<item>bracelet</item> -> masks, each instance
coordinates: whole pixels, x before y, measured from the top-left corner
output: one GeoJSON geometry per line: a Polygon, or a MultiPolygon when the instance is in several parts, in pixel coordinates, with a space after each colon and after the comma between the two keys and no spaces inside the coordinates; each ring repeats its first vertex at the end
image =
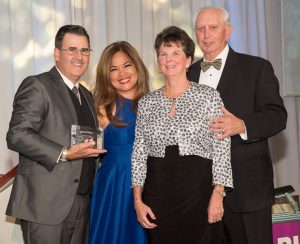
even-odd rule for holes
{"type": "Polygon", "coordinates": [[[226,196],[226,192],[224,191],[213,190],[213,194],[214,193],[220,194],[223,198],[226,196]]]}

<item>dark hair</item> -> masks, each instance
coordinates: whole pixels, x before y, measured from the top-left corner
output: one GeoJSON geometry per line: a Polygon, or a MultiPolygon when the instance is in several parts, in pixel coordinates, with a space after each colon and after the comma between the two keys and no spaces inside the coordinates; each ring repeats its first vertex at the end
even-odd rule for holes
{"type": "Polygon", "coordinates": [[[84,27],[77,25],[63,25],[58,31],[55,38],[55,47],[57,48],[61,48],[62,46],[63,39],[65,35],[65,34],[69,33],[74,34],[81,36],[85,36],[87,38],[89,47],[90,47],[90,41],[89,36],[87,32],[84,27]]]}
{"type": "Polygon", "coordinates": [[[186,56],[187,57],[191,57],[193,63],[195,48],[195,46],[194,41],[190,38],[186,32],[180,28],[175,26],[169,26],[164,29],[159,33],[157,34],[154,47],[156,51],[157,57],[159,54],[159,50],[162,44],[166,46],[172,45],[170,44],[172,43],[176,43],[181,46],[186,56]]]}
{"type": "Polygon", "coordinates": [[[100,117],[103,116],[108,118],[111,123],[117,126],[125,126],[126,124],[122,123],[119,118],[114,115],[114,108],[116,99],[118,99],[118,104],[117,111],[121,108],[122,104],[122,100],[116,90],[111,83],[110,76],[111,62],[113,57],[116,53],[120,51],[125,53],[129,58],[132,62],[136,69],[138,75],[137,86],[135,97],[133,103],[133,108],[136,113],[138,100],[143,96],[147,94],[149,90],[149,75],[147,69],[135,48],[129,43],[125,41],[119,41],[112,43],[105,48],[102,53],[97,66],[96,77],[96,84],[94,92],[94,99],[97,112],[100,117]],[[104,108],[105,114],[101,114],[99,109],[102,105],[104,108]]]}

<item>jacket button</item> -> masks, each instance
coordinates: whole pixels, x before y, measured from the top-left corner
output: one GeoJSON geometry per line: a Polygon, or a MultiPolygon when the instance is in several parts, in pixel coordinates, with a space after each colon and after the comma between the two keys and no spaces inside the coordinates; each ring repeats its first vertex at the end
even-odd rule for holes
{"type": "Polygon", "coordinates": [[[78,183],[79,181],[79,179],[75,179],[74,182],[74,183],[78,183]]]}

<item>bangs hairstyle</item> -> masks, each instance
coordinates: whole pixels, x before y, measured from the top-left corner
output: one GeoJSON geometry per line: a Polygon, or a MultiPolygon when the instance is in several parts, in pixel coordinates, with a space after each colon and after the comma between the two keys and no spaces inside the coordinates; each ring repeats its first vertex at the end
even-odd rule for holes
{"type": "Polygon", "coordinates": [[[94,93],[94,98],[95,104],[97,111],[98,116],[103,117],[107,117],[110,122],[114,125],[120,127],[126,126],[126,124],[122,123],[120,118],[116,116],[122,105],[122,101],[121,96],[116,90],[111,83],[110,76],[111,70],[111,62],[113,57],[116,53],[120,51],[125,53],[129,58],[137,71],[138,78],[136,86],[136,92],[135,96],[133,100],[133,109],[136,114],[138,100],[149,92],[149,75],[147,69],[135,48],[132,45],[125,41],[119,41],[111,44],[106,47],[103,51],[97,66],[96,77],[96,83],[94,93]],[[100,107],[104,108],[104,115],[100,111],[100,107]],[[116,100],[118,100],[117,106],[116,105],[116,100]]]}
{"type": "Polygon", "coordinates": [[[178,27],[174,26],[169,26],[164,29],[159,33],[157,34],[154,47],[156,52],[157,58],[159,55],[159,50],[161,46],[162,45],[169,46],[173,43],[175,43],[179,46],[181,46],[186,56],[187,57],[191,57],[191,63],[193,62],[194,58],[195,46],[194,42],[185,31],[178,27]]]}

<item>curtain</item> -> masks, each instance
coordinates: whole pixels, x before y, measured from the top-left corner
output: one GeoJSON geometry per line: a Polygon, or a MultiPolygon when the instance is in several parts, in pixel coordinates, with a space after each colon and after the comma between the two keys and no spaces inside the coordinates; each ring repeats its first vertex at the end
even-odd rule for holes
{"type": "MultiPolygon", "coordinates": [[[[114,41],[127,40],[137,49],[150,72],[151,82],[150,86],[152,90],[159,88],[163,84],[157,68],[156,58],[153,46],[156,34],[165,27],[171,25],[176,25],[182,28],[196,41],[193,29],[193,22],[194,14],[201,6],[210,5],[225,7],[229,12],[233,30],[229,43],[237,51],[259,56],[269,59],[272,63],[282,86],[282,78],[281,21],[280,0],[139,0],[26,0],[1,0],[0,15],[0,66],[2,77],[0,117],[0,172],[4,173],[19,162],[16,154],[7,149],[5,138],[12,109],[13,97],[21,81],[27,76],[47,71],[54,65],[53,57],[54,41],[55,34],[60,26],[66,24],[76,24],[83,25],[90,35],[92,52],[89,69],[81,79],[92,89],[95,81],[95,70],[101,53],[105,46],[114,41]]],[[[277,186],[292,184],[300,194],[299,136],[299,97],[283,97],[289,114],[287,129],[270,140],[270,144],[274,163],[275,181],[277,186]]],[[[202,55],[198,46],[195,55],[198,59],[202,55]]]]}
{"type": "MultiPolygon", "coordinates": [[[[285,96],[283,97],[288,114],[287,129],[270,140],[270,143],[273,161],[275,177],[275,182],[276,186],[292,185],[296,190],[297,194],[300,194],[300,166],[299,149],[300,109],[300,98],[296,96],[294,97],[285,96]]],[[[282,49],[282,42],[285,36],[282,36],[281,9],[282,1],[278,0],[266,0],[265,9],[266,28],[267,50],[268,58],[272,63],[276,74],[281,84],[281,92],[283,87],[283,51],[287,51],[282,49]]],[[[295,11],[296,12],[300,13],[300,8],[295,11]]],[[[298,20],[300,23],[300,16],[298,13],[298,20]]],[[[294,0],[295,2],[299,0],[294,0]]]]}

